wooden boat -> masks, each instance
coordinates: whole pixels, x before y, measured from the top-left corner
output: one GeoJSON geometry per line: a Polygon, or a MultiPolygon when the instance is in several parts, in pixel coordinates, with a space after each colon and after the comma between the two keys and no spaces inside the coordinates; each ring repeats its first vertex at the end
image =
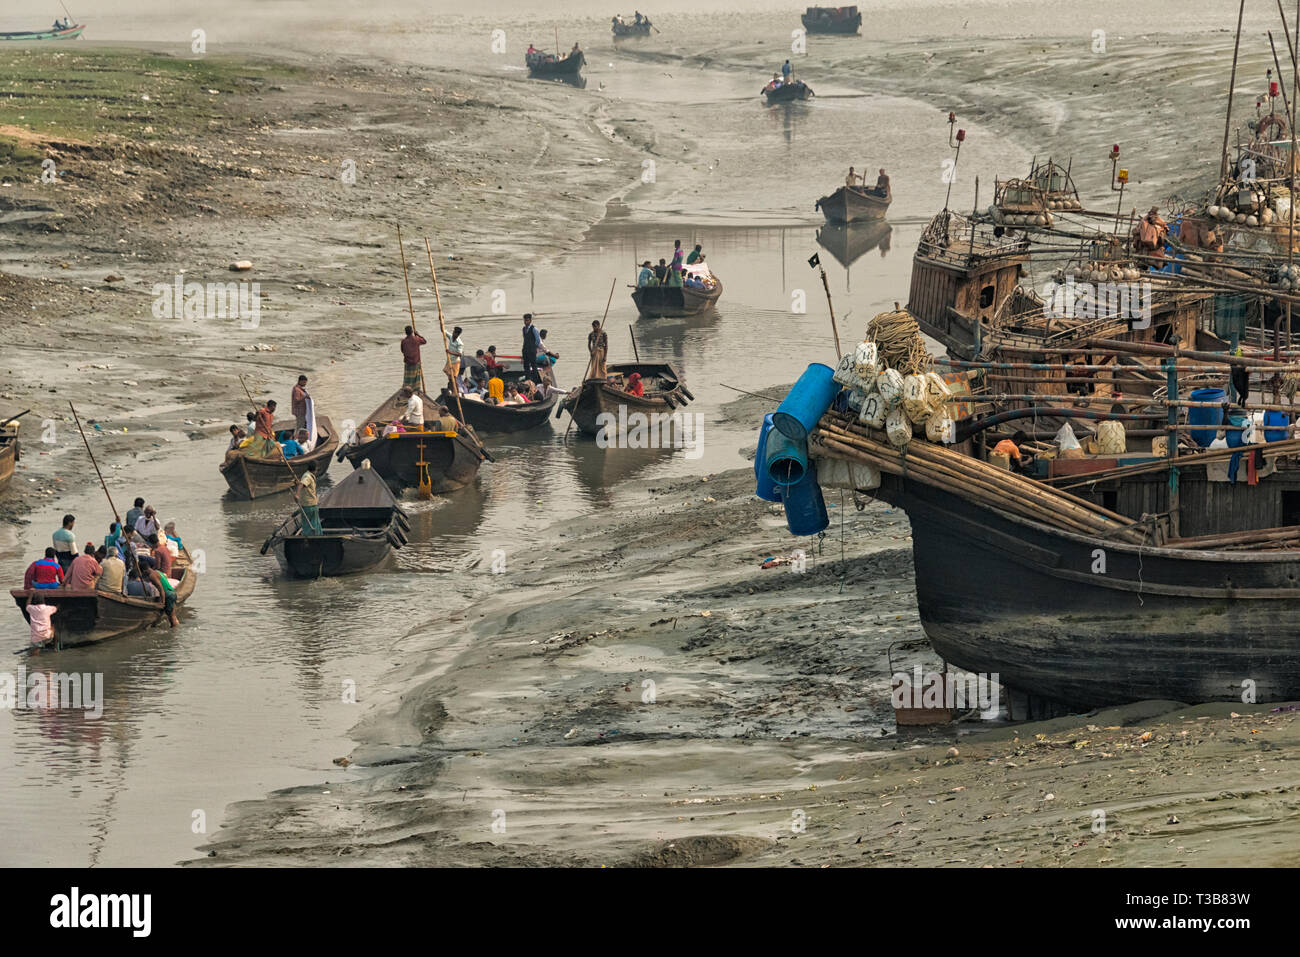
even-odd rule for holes
{"type": "Polygon", "coordinates": [[[868,220],[883,219],[892,200],[892,191],[888,191],[882,196],[867,188],[842,186],[830,195],[819,198],[814,207],[821,210],[828,223],[845,224],[868,220]]]}
{"type": "Polygon", "coordinates": [[[553,55],[539,51],[525,54],[525,59],[531,78],[578,78],[585,63],[585,57],[582,51],[578,50],[558,59],[553,55]]]}
{"type": "Polygon", "coordinates": [[[51,29],[36,31],[20,31],[0,32],[0,41],[26,41],[60,39],[71,39],[80,37],[85,28],[85,24],[76,24],[63,29],[51,29]]]}
{"type": "Polygon", "coordinates": [[[12,420],[0,424],[0,492],[4,491],[12,479],[15,469],[15,463],[20,459],[20,451],[18,435],[19,427],[17,420],[12,420]]]}
{"type": "Polygon", "coordinates": [[[352,574],[375,566],[387,558],[393,548],[406,545],[409,522],[387,485],[371,468],[362,466],[330,489],[319,499],[319,516],[323,535],[302,534],[302,513],[297,509],[262,545],[262,554],[273,548],[277,561],[288,575],[299,578],[314,578],[352,574]]]}
{"type": "MultiPolygon", "coordinates": [[[[255,499],[287,491],[293,486],[289,468],[296,477],[311,471],[318,481],[325,476],[340,442],[329,419],[324,416],[316,416],[318,441],[314,449],[306,454],[289,458],[287,469],[283,458],[278,457],[266,459],[252,458],[242,453],[231,455],[221,464],[220,469],[232,493],[240,498],[255,499]]],[[[292,418],[275,422],[272,429],[278,435],[286,431],[292,433],[295,423],[292,418]]]]}
{"type": "Polygon", "coordinates": [[[614,416],[614,421],[625,423],[632,413],[653,414],[668,414],[694,399],[672,364],[633,363],[608,363],[606,379],[588,379],[564,397],[556,414],[567,411],[582,434],[595,436],[609,420],[599,419],[604,414],[614,416]],[[644,394],[640,396],[629,395],[622,386],[627,377],[633,373],[641,374],[644,394]]]}
{"type": "Polygon", "coordinates": [[[722,297],[723,285],[704,262],[684,266],[685,278],[689,280],[699,279],[708,283],[710,288],[701,289],[663,285],[633,287],[632,298],[640,315],[646,318],[669,317],[684,317],[696,315],[713,306],[722,297]]]}
{"type": "Polygon", "coordinates": [[[452,491],[473,481],[486,455],[482,446],[472,434],[434,430],[436,423],[429,417],[439,403],[421,391],[426,420],[425,429],[382,436],[382,427],[402,417],[407,403],[399,391],[373,412],[359,428],[353,442],[338,449],[337,456],[341,462],[345,457],[356,470],[367,461],[396,494],[408,488],[426,489],[435,495],[452,491]],[[363,435],[367,426],[371,426],[375,434],[372,438],[363,435]]]}
{"type": "MultiPolygon", "coordinates": [[[[165,620],[161,600],[125,596],[92,590],[60,588],[42,590],[42,598],[46,603],[59,606],[52,618],[55,645],[60,648],[96,643],[147,628],[165,620]]],[[[198,572],[193,569],[190,553],[183,548],[179,557],[174,560],[171,578],[176,581],[176,600],[178,609],[194,591],[198,572]]],[[[29,622],[26,612],[28,592],[20,588],[11,590],[11,596],[29,622]]]]}
{"type": "Polygon", "coordinates": [[[1300,612],[1300,551],[1220,551],[1135,545],[1063,531],[985,507],[916,480],[883,476],[879,497],[906,511],[911,523],[918,607],[927,636],[945,661],[976,673],[997,674],[1003,686],[1079,709],[1150,699],[1184,701],[1241,700],[1243,681],[1252,681],[1259,702],[1300,699],[1300,635],[1291,623],[1300,612]],[[1104,555],[1104,573],[1098,573],[1098,555],[1104,555]]]}
{"type": "Polygon", "coordinates": [[[761,89],[761,93],[767,104],[805,100],[815,96],[814,90],[801,80],[796,80],[774,86],[770,83],[761,89]]]}
{"type": "Polygon", "coordinates": [[[808,7],[801,17],[801,22],[808,34],[829,34],[854,35],[858,33],[863,17],[856,6],[845,7],[808,7]]]}
{"type": "Polygon", "coordinates": [[[631,22],[612,22],[612,33],[615,38],[636,37],[650,36],[652,25],[648,19],[643,19],[641,23],[631,22]]]}
{"type": "MultiPolygon", "coordinates": [[[[455,415],[478,432],[497,432],[502,433],[522,431],[547,424],[562,394],[554,391],[544,401],[507,405],[494,405],[486,403],[480,399],[462,396],[459,407],[444,387],[438,399],[455,415]]],[[[527,377],[520,371],[508,370],[502,373],[503,380],[507,385],[513,382],[517,383],[527,377]]]]}

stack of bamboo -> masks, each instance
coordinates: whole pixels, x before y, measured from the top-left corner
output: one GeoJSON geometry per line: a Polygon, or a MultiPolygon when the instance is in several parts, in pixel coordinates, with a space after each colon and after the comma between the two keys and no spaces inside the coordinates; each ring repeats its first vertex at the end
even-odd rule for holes
{"type": "Polygon", "coordinates": [[[811,453],[869,465],[889,474],[902,475],[992,509],[1066,531],[1137,544],[1159,544],[1154,533],[1127,518],[1077,497],[940,446],[924,442],[912,442],[903,453],[888,443],[882,435],[838,413],[826,413],[809,439],[811,453]]]}

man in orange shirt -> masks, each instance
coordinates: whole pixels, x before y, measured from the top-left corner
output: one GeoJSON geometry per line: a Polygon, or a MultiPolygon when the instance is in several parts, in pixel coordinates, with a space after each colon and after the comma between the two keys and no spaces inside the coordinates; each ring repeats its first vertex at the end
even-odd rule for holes
{"type": "Polygon", "coordinates": [[[70,588],[84,590],[94,590],[98,579],[103,570],[101,564],[95,558],[95,550],[93,544],[87,543],[84,552],[72,561],[65,586],[70,588]]]}
{"type": "Polygon", "coordinates": [[[1016,471],[1024,471],[1029,453],[1022,453],[1021,445],[1028,440],[1024,431],[1017,431],[1011,439],[1004,439],[996,444],[993,450],[996,453],[1006,454],[1016,471]]]}

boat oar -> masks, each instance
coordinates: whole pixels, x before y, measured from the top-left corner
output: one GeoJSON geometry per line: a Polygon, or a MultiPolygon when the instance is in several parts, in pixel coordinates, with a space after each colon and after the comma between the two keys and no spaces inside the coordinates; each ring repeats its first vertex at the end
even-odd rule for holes
{"type": "MultiPolygon", "coordinates": [[[[483,446],[477,435],[465,419],[459,387],[455,380],[449,375],[449,393],[454,395],[458,416],[466,432],[474,439],[479,451],[487,461],[495,461],[483,446]]],[[[451,355],[449,341],[446,334],[445,323],[440,301],[440,294],[429,242],[425,237],[426,250],[430,267],[438,313],[440,329],[443,336],[444,345],[448,366],[451,362],[451,355]]]]}
{"type": "Polygon", "coordinates": [[[32,410],[28,409],[16,415],[0,418],[0,426],[11,421],[14,421],[30,413],[32,410]]]}
{"type": "MultiPolygon", "coordinates": [[[[399,245],[399,253],[401,261],[405,286],[408,300],[408,308],[410,316],[412,333],[418,335],[407,270],[399,223],[397,227],[397,233],[399,245]]],[[[421,361],[420,368],[420,391],[427,395],[423,371],[423,365],[421,361]]]]}
{"type": "Polygon", "coordinates": [[[79,432],[110,507],[116,524],[123,536],[124,550],[142,583],[143,579],[134,550],[130,545],[130,537],[131,531],[124,529],[119,515],[109,493],[83,429],[73,403],[69,400],[69,405],[79,432]]]}
{"type": "Polygon", "coordinates": [[[632,323],[629,323],[629,332],[634,351],[634,355],[638,363],[640,362],[638,350],[632,323]]]}

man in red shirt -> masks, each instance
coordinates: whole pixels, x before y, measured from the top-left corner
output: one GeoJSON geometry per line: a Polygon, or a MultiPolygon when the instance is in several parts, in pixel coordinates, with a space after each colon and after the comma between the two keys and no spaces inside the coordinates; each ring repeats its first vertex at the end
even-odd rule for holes
{"type": "Polygon", "coordinates": [[[267,400],[265,406],[257,410],[255,430],[257,434],[268,440],[273,440],[274,436],[273,430],[274,414],[277,404],[274,400],[267,400]]]}
{"type": "Polygon", "coordinates": [[[291,410],[295,418],[295,430],[308,430],[307,415],[307,402],[308,394],[306,386],[308,380],[305,375],[300,375],[291,393],[291,410]]]}
{"type": "Polygon", "coordinates": [[[57,560],[55,549],[47,546],[43,558],[32,563],[25,572],[24,581],[24,589],[39,588],[58,588],[63,584],[64,578],[63,572],[57,560]]]}
{"type": "Polygon", "coordinates": [[[69,588],[85,590],[92,590],[96,588],[97,581],[103,570],[101,564],[95,557],[93,544],[87,544],[85,552],[74,559],[69,570],[67,584],[69,588]]]}
{"type": "Polygon", "coordinates": [[[422,385],[422,373],[420,353],[420,346],[427,344],[427,340],[413,331],[413,327],[408,325],[405,329],[405,338],[401,341],[400,348],[404,363],[404,372],[403,385],[414,390],[420,389],[422,385]]]}
{"type": "Polygon", "coordinates": [[[170,577],[173,559],[165,544],[160,543],[157,535],[151,535],[148,542],[151,547],[156,566],[161,573],[170,577]]]}

